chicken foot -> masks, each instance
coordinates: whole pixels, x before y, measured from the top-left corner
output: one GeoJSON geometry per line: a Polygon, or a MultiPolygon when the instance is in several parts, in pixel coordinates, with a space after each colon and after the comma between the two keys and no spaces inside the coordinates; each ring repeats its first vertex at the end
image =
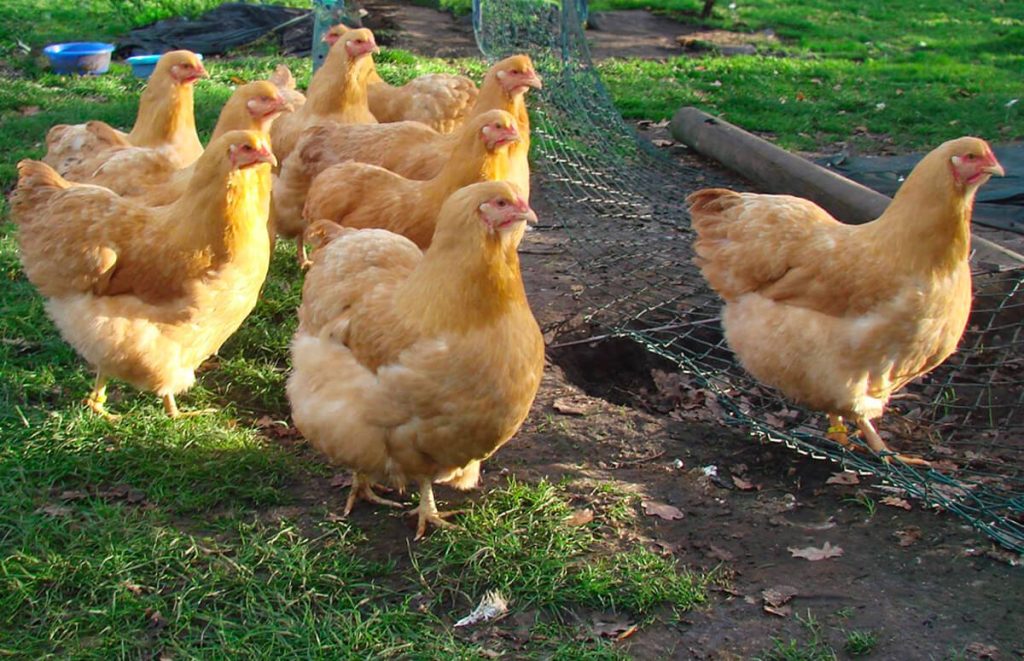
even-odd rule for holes
{"type": "Polygon", "coordinates": [[[118,421],[122,416],[110,413],[105,407],[105,403],[107,399],[106,392],[106,388],[109,378],[101,373],[97,373],[93,389],[83,403],[96,413],[110,421],[118,421]]]}
{"type": "Polygon", "coordinates": [[[857,418],[856,423],[862,433],[870,449],[879,454],[883,454],[882,461],[888,464],[892,458],[905,464],[928,467],[932,466],[930,462],[922,458],[893,452],[879,435],[870,421],[865,418],[857,418]]]}
{"type": "Polygon", "coordinates": [[[167,394],[162,397],[165,411],[168,416],[174,419],[216,413],[217,409],[212,408],[193,411],[182,412],[178,408],[173,394],[167,394]]]}
{"type": "Polygon", "coordinates": [[[446,518],[463,512],[465,510],[459,510],[443,512],[437,510],[431,480],[424,479],[420,484],[420,501],[418,507],[410,511],[409,514],[418,514],[418,522],[416,535],[413,541],[420,540],[425,534],[428,522],[439,528],[456,529],[460,527],[445,520],[446,518]]]}
{"type": "Polygon", "coordinates": [[[312,262],[308,256],[307,248],[304,241],[304,236],[300,233],[296,238],[297,259],[300,270],[308,269],[312,264],[312,262]]]}
{"type": "MultiPolygon", "coordinates": [[[[848,450],[858,450],[863,448],[850,441],[850,433],[848,428],[845,424],[842,416],[832,413],[828,414],[829,426],[826,436],[828,439],[838,443],[848,450]]],[[[852,435],[856,436],[860,432],[856,429],[852,435]]]]}
{"type": "Polygon", "coordinates": [[[372,481],[358,472],[353,472],[353,479],[349,494],[343,512],[343,517],[347,517],[350,513],[358,500],[365,500],[369,502],[390,507],[405,507],[402,503],[383,498],[374,491],[372,481]]]}

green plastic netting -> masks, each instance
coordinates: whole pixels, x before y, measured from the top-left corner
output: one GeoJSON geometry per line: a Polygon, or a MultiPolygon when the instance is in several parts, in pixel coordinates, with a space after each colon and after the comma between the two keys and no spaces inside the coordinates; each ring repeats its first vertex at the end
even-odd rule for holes
{"type": "Polygon", "coordinates": [[[976,269],[974,312],[959,351],[945,365],[905,390],[878,425],[901,439],[900,447],[938,461],[942,470],[921,470],[846,451],[824,437],[825,416],[799,409],[751,379],[739,366],[724,341],[719,321],[721,301],[706,285],[692,260],[692,232],[683,199],[692,191],[715,183],[711,174],[678,165],[640,139],[615,108],[590,58],[577,3],[542,0],[477,0],[473,25],[482,51],[492,60],[523,51],[531,56],[544,80],[544,89],[529,95],[534,132],[536,183],[552,221],[568,236],[567,247],[580,269],[587,325],[575,333],[629,338],[678,365],[682,371],[716,394],[729,423],[743,426],[762,438],[783,443],[798,451],[838,462],[850,470],[877,475],[914,497],[954,512],[1005,546],[1024,552],[1024,386],[1024,270],[976,269]]]}

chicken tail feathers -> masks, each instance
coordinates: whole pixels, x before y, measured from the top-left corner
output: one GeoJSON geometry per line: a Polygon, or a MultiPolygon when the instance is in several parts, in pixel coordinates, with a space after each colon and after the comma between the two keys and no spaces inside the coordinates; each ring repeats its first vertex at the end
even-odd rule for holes
{"type": "Polygon", "coordinates": [[[19,178],[16,188],[11,197],[12,220],[17,224],[22,224],[29,218],[38,213],[39,206],[46,203],[55,193],[68,188],[73,184],[67,181],[50,166],[41,161],[25,159],[19,162],[17,166],[19,178]]]}
{"type": "Polygon", "coordinates": [[[444,476],[436,481],[460,490],[469,490],[475,488],[479,483],[480,477],[481,461],[474,460],[464,467],[453,470],[449,475],[444,476]]]}

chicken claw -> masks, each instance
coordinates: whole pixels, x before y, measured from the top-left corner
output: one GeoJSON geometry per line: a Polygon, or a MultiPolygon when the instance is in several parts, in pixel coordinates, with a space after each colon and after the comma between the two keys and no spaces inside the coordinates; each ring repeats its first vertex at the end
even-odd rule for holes
{"type": "Polygon", "coordinates": [[[860,418],[856,422],[864,436],[867,443],[871,450],[878,454],[882,455],[882,461],[887,464],[893,459],[908,465],[927,467],[931,466],[930,462],[922,458],[909,455],[905,455],[893,452],[877,433],[870,421],[864,418],[860,418]]]}
{"type": "Polygon", "coordinates": [[[88,397],[83,402],[86,406],[109,421],[115,422],[121,419],[120,415],[110,413],[105,407],[106,397],[106,385],[108,381],[108,377],[98,374],[93,388],[88,397]]]}
{"type": "Polygon", "coordinates": [[[214,408],[183,412],[178,409],[174,396],[169,394],[163,396],[163,402],[165,411],[168,416],[173,419],[192,417],[216,413],[218,410],[214,408]]]}
{"type": "Polygon", "coordinates": [[[356,502],[361,499],[373,503],[390,507],[405,507],[402,503],[383,498],[374,492],[372,483],[369,479],[357,472],[353,472],[353,480],[342,516],[347,517],[352,510],[356,502]]]}
{"type": "Polygon", "coordinates": [[[459,529],[459,526],[446,521],[447,517],[463,513],[465,510],[459,510],[443,512],[437,510],[432,488],[432,483],[428,480],[422,480],[420,487],[420,502],[418,507],[410,511],[409,514],[418,514],[418,520],[417,531],[413,541],[418,541],[425,535],[428,522],[439,528],[454,529],[459,529]]]}

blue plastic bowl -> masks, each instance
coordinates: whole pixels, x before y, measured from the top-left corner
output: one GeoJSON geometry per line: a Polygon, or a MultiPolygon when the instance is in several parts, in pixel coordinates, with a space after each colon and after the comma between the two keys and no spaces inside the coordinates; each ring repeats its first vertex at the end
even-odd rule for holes
{"type": "MultiPolygon", "coordinates": [[[[162,55],[160,54],[151,54],[149,55],[141,55],[129,57],[125,61],[131,66],[133,74],[137,77],[145,79],[149,77],[155,68],[156,64],[162,55]]],[[[197,56],[200,61],[203,59],[202,55],[197,53],[197,56]]]]}
{"type": "Polygon", "coordinates": [[[99,75],[108,71],[112,53],[115,47],[111,44],[99,42],[71,42],[47,45],[42,51],[48,58],[52,68],[56,73],[67,74],[76,73],[86,75],[99,75]]]}

